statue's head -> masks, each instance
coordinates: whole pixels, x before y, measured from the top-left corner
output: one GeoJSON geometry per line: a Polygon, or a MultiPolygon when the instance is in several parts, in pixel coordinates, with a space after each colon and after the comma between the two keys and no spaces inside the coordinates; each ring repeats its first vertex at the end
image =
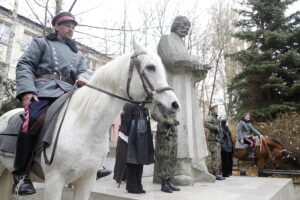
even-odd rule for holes
{"type": "Polygon", "coordinates": [[[177,16],[174,20],[171,27],[171,32],[173,32],[177,34],[181,37],[185,37],[187,35],[190,28],[191,24],[188,18],[184,16],[177,16]]]}

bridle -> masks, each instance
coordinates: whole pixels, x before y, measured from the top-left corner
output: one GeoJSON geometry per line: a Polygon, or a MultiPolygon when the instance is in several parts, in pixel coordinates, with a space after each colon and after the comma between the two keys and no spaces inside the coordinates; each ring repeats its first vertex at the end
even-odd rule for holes
{"type": "Polygon", "coordinates": [[[130,98],[125,98],[123,97],[110,92],[89,84],[84,85],[88,87],[96,90],[124,101],[127,101],[136,104],[140,104],[151,103],[153,99],[153,95],[156,93],[160,93],[169,90],[173,90],[171,87],[167,86],[168,87],[157,88],[155,89],[147,76],[144,72],[144,70],[141,70],[141,63],[139,59],[138,61],[138,56],[143,54],[145,53],[141,53],[139,54],[135,54],[131,57],[128,75],[126,91],[127,95],[130,98]],[[141,101],[137,101],[133,99],[129,92],[130,88],[131,81],[134,69],[134,67],[135,67],[141,79],[142,83],[144,89],[147,94],[145,100],[141,101]]]}

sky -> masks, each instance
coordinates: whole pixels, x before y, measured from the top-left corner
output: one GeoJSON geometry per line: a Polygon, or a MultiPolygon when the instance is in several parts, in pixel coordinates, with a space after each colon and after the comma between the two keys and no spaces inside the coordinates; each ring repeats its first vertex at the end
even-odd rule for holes
{"type": "MultiPolygon", "coordinates": [[[[199,29],[205,28],[209,18],[209,10],[213,0],[77,0],[72,12],[75,16],[79,24],[100,27],[122,29],[124,21],[124,16],[126,16],[125,29],[137,30],[138,31],[126,32],[125,37],[123,32],[116,30],[109,30],[97,29],[80,26],[76,28],[78,32],[74,34],[74,39],[87,45],[92,47],[97,50],[107,54],[121,54],[125,51],[128,51],[130,47],[130,40],[133,35],[139,40],[144,42],[150,48],[155,48],[161,35],[169,33],[171,23],[175,16],[180,15],[197,18],[198,24],[194,24],[199,29]],[[157,27],[159,20],[164,21],[162,25],[164,29],[160,31],[156,30],[141,29],[145,27],[145,15],[153,16],[152,22],[147,22],[150,28],[157,27]],[[163,8],[161,6],[167,3],[167,7],[164,14],[158,12],[163,8]],[[125,48],[119,44],[124,42],[124,36],[126,41],[125,48]],[[87,33],[89,34],[80,34],[79,32],[87,33]]],[[[35,21],[37,21],[36,17],[31,13],[33,9],[42,19],[44,15],[44,9],[37,4],[45,5],[46,0],[17,0],[19,4],[18,13],[35,21]],[[32,6],[30,10],[28,4],[32,6]]],[[[15,0],[1,0],[0,5],[12,10],[15,0]]],[[[290,7],[289,12],[294,12],[300,9],[300,0],[290,7]]],[[[63,9],[68,10],[74,0],[64,0],[63,9]]],[[[50,11],[54,13],[54,0],[50,0],[50,11]]],[[[49,25],[52,17],[48,16],[49,25]]],[[[224,0],[223,1],[232,2],[235,0],[224,0]]]]}
{"type": "MultiPolygon", "coordinates": [[[[211,1],[203,0],[78,0],[72,11],[79,23],[80,24],[101,27],[122,29],[125,15],[126,17],[125,29],[139,30],[126,35],[126,40],[129,40],[133,33],[136,38],[141,40],[145,40],[145,30],[143,29],[144,25],[145,13],[148,15],[154,15],[164,19],[164,28],[163,33],[165,34],[169,32],[169,28],[173,19],[178,15],[194,15],[194,13],[200,13],[197,14],[203,23],[207,20],[207,11],[210,5],[211,1]],[[165,2],[168,2],[166,11],[164,15],[158,13],[158,11],[165,2]]],[[[107,31],[79,26],[75,29],[80,32],[87,33],[91,35],[85,35],[76,33],[73,38],[100,51],[105,51],[102,49],[109,49],[109,51],[102,53],[115,54],[121,54],[125,47],[120,47],[119,43],[123,43],[124,35],[122,31],[107,31]],[[111,42],[107,44],[103,43],[105,39],[111,42]],[[110,50],[108,47],[103,48],[103,45],[111,46],[110,50]]],[[[40,16],[44,16],[44,9],[37,5],[35,1],[43,5],[45,5],[46,0],[18,0],[19,6],[18,13],[35,21],[37,21],[36,17],[32,14],[32,9],[40,16]],[[28,5],[28,4],[32,6],[31,10],[28,5]]],[[[153,32],[149,31],[147,36],[149,41],[146,45],[150,45],[150,48],[154,48],[161,33],[153,32]]],[[[0,5],[12,9],[15,0],[1,0],[0,5]]],[[[63,9],[68,10],[74,0],[64,0],[63,9]]],[[[54,0],[50,0],[50,10],[54,11],[53,4],[54,0]]],[[[126,42],[126,47],[125,52],[129,47],[131,42],[126,42]]],[[[149,27],[155,27],[158,25],[153,23],[149,27]]]]}

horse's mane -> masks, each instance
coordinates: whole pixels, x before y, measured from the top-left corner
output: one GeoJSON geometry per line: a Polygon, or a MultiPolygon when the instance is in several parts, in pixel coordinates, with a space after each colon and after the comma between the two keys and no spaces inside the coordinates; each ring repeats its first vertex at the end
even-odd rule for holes
{"type": "MultiPolygon", "coordinates": [[[[88,82],[89,84],[106,90],[109,86],[109,91],[119,95],[127,95],[125,89],[126,91],[126,84],[121,84],[121,80],[124,80],[124,77],[127,80],[130,62],[130,59],[133,53],[127,53],[117,57],[111,61],[97,69],[93,74],[88,82]]],[[[101,103],[102,99],[99,96],[99,92],[89,88],[83,87],[77,92],[78,94],[76,99],[74,99],[74,105],[77,111],[84,113],[88,108],[90,106],[97,103],[101,103]]],[[[149,61],[156,63],[161,62],[159,56],[153,52],[146,50],[139,58],[141,62],[141,71],[149,61]]],[[[166,79],[166,73],[164,69],[161,72],[166,79]]]]}
{"type": "Polygon", "coordinates": [[[272,142],[276,143],[276,144],[281,146],[284,147],[284,146],[279,140],[271,138],[267,138],[270,139],[272,142]]]}

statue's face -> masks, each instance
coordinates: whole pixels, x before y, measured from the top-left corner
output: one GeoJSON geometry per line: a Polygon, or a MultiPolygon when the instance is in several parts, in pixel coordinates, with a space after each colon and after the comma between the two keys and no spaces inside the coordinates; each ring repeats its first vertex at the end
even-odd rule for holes
{"type": "Polygon", "coordinates": [[[185,37],[188,33],[190,28],[190,24],[191,25],[189,21],[185,20],[184,20],[180,23],[179,24],[176,31],[175,32],[181,37],[185,37]]]}

